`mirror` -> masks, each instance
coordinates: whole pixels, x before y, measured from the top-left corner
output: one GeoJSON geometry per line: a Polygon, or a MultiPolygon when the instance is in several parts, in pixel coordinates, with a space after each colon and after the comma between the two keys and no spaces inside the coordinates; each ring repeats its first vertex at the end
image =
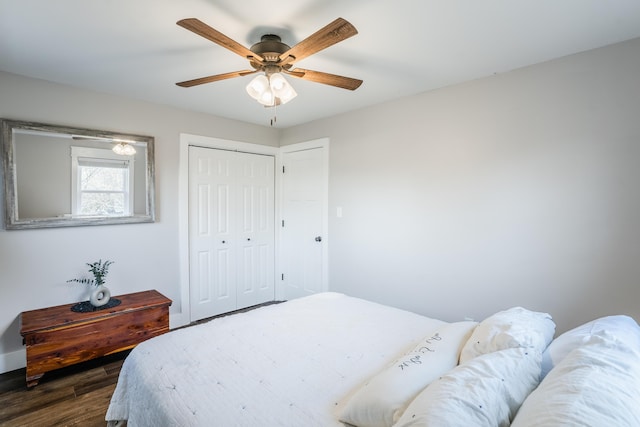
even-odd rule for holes
{"type": "Polygon", "coordinates": [[[17,229],[155,222],[154,167],[154,137],[10,120],[0,118],[0,142],[2,146],[5,213],[5,229],[10,230],[17,229]]]}

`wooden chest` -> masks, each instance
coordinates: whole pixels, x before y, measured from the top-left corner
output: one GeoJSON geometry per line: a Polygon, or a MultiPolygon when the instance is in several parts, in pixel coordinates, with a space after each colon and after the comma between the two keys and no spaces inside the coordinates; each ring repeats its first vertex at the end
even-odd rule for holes
{"type": "Polygon", "coordinates": [[[71,304],[29,311],[21,313],[21,334],[26,345],[26,379],[28,387],[35,386],[45,372],[132,348],[143,341],[169,331],[169,307],[172,301],[154,290],[113,297],[121,300],[121,304],[112,308],[85,313],[71,312],[71,304]]]}

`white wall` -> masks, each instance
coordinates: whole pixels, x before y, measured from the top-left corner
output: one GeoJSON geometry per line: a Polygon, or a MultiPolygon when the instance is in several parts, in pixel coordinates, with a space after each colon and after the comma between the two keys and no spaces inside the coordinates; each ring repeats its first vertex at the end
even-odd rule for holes
{"type": "Polygon", "coordinates": [[[497,310],[517,305],[552,313],[560,332],[592,318],[613,313],[626,313],[640,319],[640,69],[640,39],[616,45],[296,127],[283,132],[281,145],[322,137],[331,138],[330,171],[330,289],[410,309],[436,318],[459,320],[468,316],[479,320],[497,310]],[[336,207],[342,207],[343,218],[336,218],[336,207]]]}
{"type": "Polygon", "coordinates": [[[214,136],[225,139],[277,146],[279,133],[273,129],[108,95],[81,90],[0,72],[0,117],[47,123],[155,136],[156,169],[156,223],[147,224],[8,231],[0,228],[0,372],[25,366],[24,352],[19,333],[19,312],[86,299],[89,290],[81,284],[68,284],[65,280],[86,274],[85,263],[103,259],[115,260],[107,279],[113,295],[155,288],[173,300],[171,311],[173,316],[181,312],[178,245],[178,174],[180,133],[214,136]]]}

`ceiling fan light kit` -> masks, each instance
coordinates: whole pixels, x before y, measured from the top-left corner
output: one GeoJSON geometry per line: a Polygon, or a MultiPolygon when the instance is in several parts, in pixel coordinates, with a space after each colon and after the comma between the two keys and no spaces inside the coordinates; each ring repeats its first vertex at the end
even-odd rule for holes
{"type": "Polygon", "coordinates": [[[296,90],[289,84],[281,73],[277,72],[270,75],[266,74],[262,74],[255,77],[246,87],[247,93],[254,99],[266,107],[285,104],[297,96],[296,90]]]}
{"type": "Polygon", "coordinates": [[[126,142],[120,141],[122,142],[117,143],[112,149],[113,152],[119,155],[130,156],[132,156],[136,154],[136,150],[133,146],[126,142]]]}
{"type": "Polygon", "coordinates": [[[209,76],[177,83],[180,87],[190,87],[198,85],[261,72],[246,87],[247,93],[262,105],[269,107],[285,104],[296,97],[297,93],[285,78],[283,74],[309,81],[320,83],[354,91],[362,84],[362,80],[316,71],[292,68],[294,63],[348,38],[357,34],[357,30],[346,20],[340,17],[297,44],[292,48],[282,42],[279,36],[272,34],[263,35],[260,42],[256,43],[249,49],[195,18],[189,18],[178,21],[178,25],[203,37],[247,59],[253,70],[244,70],[209,76]]]}
{"type": "Polygon", "coordinates": [[[106,141],[107,142],[116,143],[112,148],[112,150],[115,154],[127,156],[132,156],[136,154],[136,151],[134,147],[135,141],[131,140],[116,138],[96,136],[76,135],[72,133],[71,138],[74,140],[106,141]]]}

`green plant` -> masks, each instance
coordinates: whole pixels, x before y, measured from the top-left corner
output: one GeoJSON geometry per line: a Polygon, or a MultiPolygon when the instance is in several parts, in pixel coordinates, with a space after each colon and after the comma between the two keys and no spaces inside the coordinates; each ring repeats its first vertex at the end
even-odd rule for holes
{"type": "Polygon", "coordinates": [[[73,279],[67,280],[67,282],[74,282],[97,286],[101,286],[105,283],[105,279],[110,265],[113,264],[113,261],[106,260],[104,263],[100,260],[93,263],[89,263],[85,264],[90,267],[89,272],[93,273],[93,278],[89,278],[73,279]]]}

